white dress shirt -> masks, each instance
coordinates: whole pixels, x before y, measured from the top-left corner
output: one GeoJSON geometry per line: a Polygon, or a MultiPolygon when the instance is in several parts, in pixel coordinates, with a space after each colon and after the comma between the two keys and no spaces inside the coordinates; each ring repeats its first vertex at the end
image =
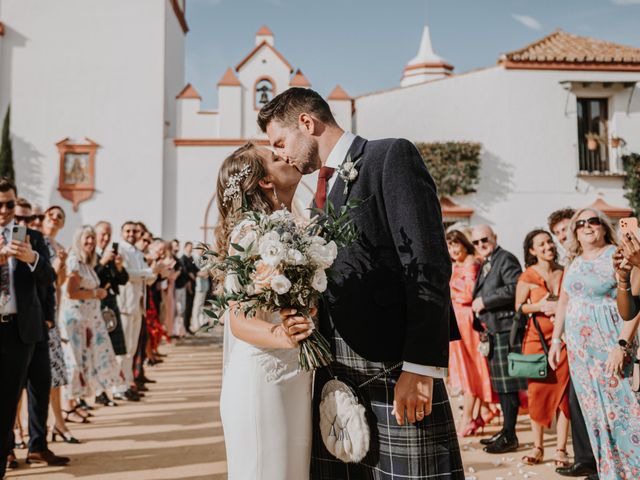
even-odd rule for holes
{"type": "MultiPolygon", "coordinates": [[[[330,153],[324,166],[337,169],[327,183],[327,198],[338,176],[337,170],[345,160],[348,153],[356,137],[352,132],[345,131],[330,153]]],[[[447,375],[447,368],[422,365],[404,361],[402,369],[405,371],[425,376],[436,378],[445,378],[447,375]]]]}
{"type": "MultiPolygon", "coordinates": [[[[9,273],[9,297],[8,302],[4,305],[0,305],[0,314],[3,315],[17,314],[17,304],[14,283],[14,275],[16,258],[12,257],[8,257],[9,273]]],[[[9,224],[4,227],[0,227],[3,231],[7,244],[11,243],[12,239],[13,226],[15,225],[15,221],[13,219],[9,224]]],[[[32,273],[35,269],[39,259],[39,255],[37,251],[34,251],[36,258],[33,264],[27,264],[32,273]]]]}

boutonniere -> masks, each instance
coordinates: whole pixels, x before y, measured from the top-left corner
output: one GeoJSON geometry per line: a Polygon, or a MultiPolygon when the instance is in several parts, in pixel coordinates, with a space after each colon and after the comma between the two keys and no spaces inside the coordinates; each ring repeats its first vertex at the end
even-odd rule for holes
{"type": "Polygon", "coordinates": [[[360,158],[353,162],[348,154],[346,159],[338,169],[338,173],[340,177],[344,181],[345,185],[343,194],[345,195],[348,193],[349,185],[357,179],[359,173],[356,167],[360,162],[360,158]]]}
{"type": "Polygon", "coordinates": [[[483,266],[482,268],[482,272],[483,276],[487,276],[491,270],[491,264],[490,262],[486,262],[483,266]]]}

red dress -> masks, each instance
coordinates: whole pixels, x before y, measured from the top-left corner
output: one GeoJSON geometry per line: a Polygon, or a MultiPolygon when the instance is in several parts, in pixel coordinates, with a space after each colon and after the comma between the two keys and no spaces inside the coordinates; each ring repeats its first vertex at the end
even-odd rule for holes
{"type": "MultiPolygon", "coordinates": [[[[528,390],[529,414],[532,420],[549,428],[559,408],[566,417],[570,419],[568,398],[570,377],[567,356],[567,350],[562,348],[559,366],[555,371],[548,367],[548,377],[541,380],[528,379],[528,390]]],[[[533,267],[529,267],[523,273],[519,280],[536,286],[529,291],[529,300],[533,303],[540,301],[544,296],[550,293],[543,278],[533,267]]],[[[541,344],[539,335],[531,319],[529,319],[524,338],[522,350],[522,354],[536,354],[544,352],[541,344]]],[[[538,312],[535,316],[548,346],[550,346],[554,325],[550,318],[538,312]]]]}
{"type": "Polygon", "coordinates": [[[473,329],[473,313],[471,308],[474,286],[480,270],[480,265],[477,261],[470,265],[454,265],[450,285],[452,301],[461,336],[461,340],[450,343],[449,376],[449,383],[454,390],[458,389],[470,394],[488,403],[492,402],[494,397],[491,385],[487,359],[478,352],[478,346],[480,342],[479,333],[473,329]]]}

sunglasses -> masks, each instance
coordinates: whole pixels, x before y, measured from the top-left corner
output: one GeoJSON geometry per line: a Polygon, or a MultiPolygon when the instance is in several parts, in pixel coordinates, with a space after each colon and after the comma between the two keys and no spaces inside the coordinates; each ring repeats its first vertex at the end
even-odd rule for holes
{"type": "Polygon", "coordinates": [[[481,244],[488,243],[489,243],[489,237],[485,237],[475,240],[472,241],[473,245],[477,246],[481,244]]]}
{"type": "Polygon", "coordinates": [[[38,221],[42,222],[44,219],[45,215],[43,214],[36,214],[31,216],[31,221],[38,221]]]}
{"type": "Polygon", "coordinates": [[[30,223],[33,219],[33,216],[23,216],[15,215],[15,221],[20,222],[30,223]]]}
{"type": "Polygon", "coordinates": [[[16,204],[15,200],[9,200],[11,201],[4,202],[0,202],[0,208],[1,210],[4,206],[5,207],[9,210],[13,210],[15,208],[16,204]]]}
{"type": "Polygon", "coordinates": [[[579,229],[584,228],[587,224],[591,226],[597,226],[602,225],[602,221],[597,217],[590,217],[592,218],[577,220],[575,224],[576,228],[576,230],[579,229]]]}

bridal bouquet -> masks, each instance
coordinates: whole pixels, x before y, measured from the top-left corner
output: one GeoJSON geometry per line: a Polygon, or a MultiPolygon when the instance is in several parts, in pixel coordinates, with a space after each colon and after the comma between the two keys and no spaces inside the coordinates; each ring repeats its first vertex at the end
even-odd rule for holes
{"type": "MultiPolygon", "coordinates": [[[[308,316],[327,287],[327,271],[334,262],[339,248],[351,244],[357,237],[357,233],[347,211],[355,206],[352,202],[336,210],[329,204],[326,211],[317,211],[318,215],[309,223],[301,223],[290,211],[284,209],[268,214],[252,211],[244,212],[241,220],[234,229],[231,238],[229,255],[222,257],[215,252],[205,247],[199,262],[200,269],[223,271],[224,280],[223,291],[210,301],[204,312],[216,323],[225,312],[232,308],[250,318],[260,310],[275,312],[285,308],[295,308],[299,314],[308,316]]],[[[330,364],[332,358],[328,341],[315,329],[299,346],[299,366],[306,371],[330,364]]]]}

